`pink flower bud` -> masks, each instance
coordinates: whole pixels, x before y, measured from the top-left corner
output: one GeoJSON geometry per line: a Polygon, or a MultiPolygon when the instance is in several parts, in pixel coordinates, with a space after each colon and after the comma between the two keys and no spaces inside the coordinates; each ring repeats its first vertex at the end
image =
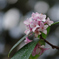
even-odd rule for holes
{"type": "Polygon", "coordinates": [[[27,36],[25,42],[26,44],[32,42],[32,40],[29,40],[27,36]]]}

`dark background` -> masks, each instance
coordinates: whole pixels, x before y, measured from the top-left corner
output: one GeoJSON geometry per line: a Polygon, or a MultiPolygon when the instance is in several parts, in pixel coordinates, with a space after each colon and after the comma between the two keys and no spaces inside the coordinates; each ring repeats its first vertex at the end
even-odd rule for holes
{"type": "MultiPolygon", "coordinates": [[[[6,59],[10,59],[19,48],[24,45],[24,42],[21,43],[23,44],[20,44],[17,48],[16,47],[12,53],[11,52],[10,58],[8,58],[8,53],[11,48],[19,39],[25,35],[24,33],[25,29],[25,27],[23,23],[23,21],[27,19],[27,18],[31,16],[32,12],[37,12],[45,14],[49,17],[51,17],[49,18],[55,22],[59,21],[59,0],[0,0],[0,59],[6,59]]],[[[58,46],[59,44],[59,24],[55,24],[57,25],[51,26],[51,29],[49,34],[47,38],[47,40],[53,44],[58,46]]],[[[38,58],[40,59],[59,59],[59,51],[55,49],[52,49],[47,43],[45,47],[50,48],[50,49],[46,51],[43,55],[38,58]]]]}

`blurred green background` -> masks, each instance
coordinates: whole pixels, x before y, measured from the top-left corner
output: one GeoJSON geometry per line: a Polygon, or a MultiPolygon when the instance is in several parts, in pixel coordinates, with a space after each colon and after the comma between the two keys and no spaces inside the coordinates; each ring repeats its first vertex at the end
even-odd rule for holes
{"type": "MultiPolygon", "coordinates": [[[[12,53],[11,52],[10,58],[8,58],[8,53],[11,48],[19,39],[25,35],[24,33],[25,29],[25,24],[24,26],[23,21],[30,17],[32,13],[33,12],[37,12],[45,14],[49,17],[51,17],[49,18],[55,22],[59,21],[59,0],[0,0],[0,59],[6,59],[10,59],[18,49],[24,45],[24,42],[21,43],[23,44],[20,44],[17,48],[16,47],[12,53]]],[[[48,41],[55,45],[59,46],[59,24],[57,24],[51,27],[51,30],[47,38],[48,41]]],[[[52,49],[47,43],[45,47],[50,48],[49,50],[45,51],[43,55],[42,55],[37,59],[59,59],[59,51],[55,49],[52,49]]]]}

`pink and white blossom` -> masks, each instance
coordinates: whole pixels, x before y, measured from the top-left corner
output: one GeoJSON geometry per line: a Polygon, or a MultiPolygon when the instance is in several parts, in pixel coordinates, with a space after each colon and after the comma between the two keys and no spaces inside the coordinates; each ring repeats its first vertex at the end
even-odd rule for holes
{"type": "Polygon", "coordinates": [[[35,56],[37,54],[42,55],[40,54],[45,53],[43,52],[49,49],[50,48],[44,48],[44,45],[42,45],[42,46],[38,43],[35,47],[32,53],[32,56],[35,56]]]}
{"type": "Polygon", "coordinates": [[[29,40],[27,36],[25,42],[26,44],[32,42],[32,40],[29,40]]]}
{"type": "Polygon", "coordinates": [[[42,31],[44,34],[47,34],[47,29],[49,25],[50,27],[52,23],[53,25],[53,21],[51,21],[48,17],[46,20],[46,15],[40,14],[36,12],[37,13],[32,13],[32,16],[26,20],[25,19],[24,23],[26,27],[25,35],[26,34],[27,36],[30,32],[34,32],[35,34],[35,36],[41,35],[42,31]]]}
{"type": "Polygon", "coordinates": [[[31,32],[30,31],[28,28],[24,33],[27,35],[31,32]]]}
{"type": "Polygon", "coordinates": [[[32,13],[32,16],[33,20],[44,21],[45,21],[46,15],[40,14],[36,12],[37,13],[32,13]]]}
{"type": "Polygon", "coordinates": [[[40,29],[39,30],[46,34],[47,34],[47,30],[46,30],[48,27],[48,25],[44,25],[44,23],[42,22],[40,22],[40,29]]]}
{"type": "Polygon", "coordinates": [[[53,25],[53,23],[54,22],[49,20],[51,19],[47,18],[46,22],[50,27],[52,23],[53,25]]]}

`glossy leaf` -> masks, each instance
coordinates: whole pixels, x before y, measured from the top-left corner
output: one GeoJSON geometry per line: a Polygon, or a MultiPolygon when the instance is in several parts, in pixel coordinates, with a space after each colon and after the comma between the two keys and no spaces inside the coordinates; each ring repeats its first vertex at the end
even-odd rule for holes
{"type": "Polygon", "coordinates": [[[41,45],[45,45],[45,41],[44,40],[40,40],[39,42],[41,45]]]}
{"type": "Polygon", "coordinates": [[[8,58],[11,52],[12,52],[14,48],[18,46],[27,36],[26,34],[25,36],[18,41],[11,49],[9,52],[8,56],[8,58]]]}
{"type": "Polygon", "coordinates": [[[47,29],[47,36],[49,34],[50,30],[50,25],[47,29]]]}
{"type": "Polygon", "coordinates": [[[31,55],[29,59],[38,59],[39,55],[40,54],[33,56],[31,55]]]}
{"type": "Polygon", "coordinates": [[[19,50],[11,59],[29,59],[30,55],[31,55],[34,48],[38,42],[38,40],[36,41],[34,41],[26,45],[19,50]]]}

